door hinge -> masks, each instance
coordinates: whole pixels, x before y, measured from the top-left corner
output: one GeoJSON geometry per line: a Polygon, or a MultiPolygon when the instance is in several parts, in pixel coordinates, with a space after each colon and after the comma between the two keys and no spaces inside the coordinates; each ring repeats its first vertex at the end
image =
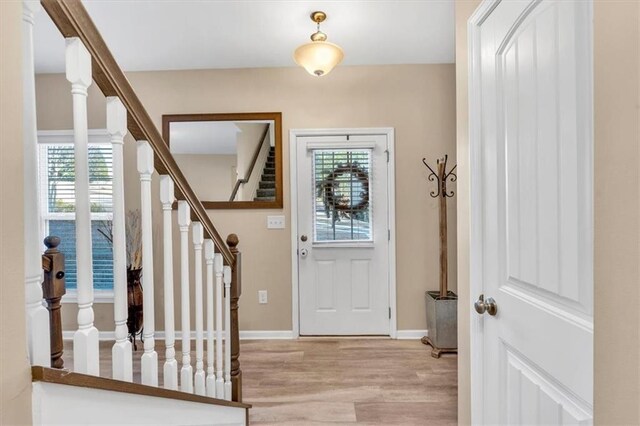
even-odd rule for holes
{"type": "Polygon", "coordinates": [[[388,311],[389,319],[391,319],[391,309],[389,306],[388,311]]]}
{"type": "Polygon", "coordinates": [[[386,158],[387,163],[389,163],[390,154],[389,150],[385,150],[386,158]]]}
{"type": "Polygon", "coordinates": [[[390,241],[391,233],[389,228],[388,233],[388,241],[390,241]]]}

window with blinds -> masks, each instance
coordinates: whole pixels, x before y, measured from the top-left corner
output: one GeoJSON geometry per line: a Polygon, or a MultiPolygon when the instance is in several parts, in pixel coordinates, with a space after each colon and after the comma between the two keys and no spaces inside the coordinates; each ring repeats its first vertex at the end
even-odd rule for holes
{"type": "MultiPolygon", "coordinates": [[[[75,162],[73,144],[42,144],[40,148],[40,182],[44,227],[46,235],[54,235],[61,238],[60,250],[65,254],[66,266],[66,288],[71,289],[77,288],[76,245],[75,228],[75,162]]],[[[112,213],[112,149],[110,144],[90,144],[88,153],[89,165],[89,186],[91,207],[93,270],[94,290],[113,290],[113,258],[111,244],[107,238],[110,234],[112,213]]]]}
{"type": "Polygon", "coordinates": [[[347,150],[332,150],[318,149],[313,151],[313,179],[316,193],[314,199],[314,242],[349,241],[372,241],[371,200],[370,196],[371,192],[370,172],[371,168],[371,149],[347,150]]]}

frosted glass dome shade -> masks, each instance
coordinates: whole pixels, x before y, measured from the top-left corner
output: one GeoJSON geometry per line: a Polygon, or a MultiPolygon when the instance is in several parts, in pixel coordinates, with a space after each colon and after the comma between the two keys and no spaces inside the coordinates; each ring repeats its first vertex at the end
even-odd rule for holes
{"type": "Polygon", "coordinates": [[[305,68],[311,75],[322,76],[327,74],[344,59],[344,54],[341,48],[335,44],[324,41],[314,41],[303,45],[297,48],[294,53],[294,59],[297,64],[305,68]]]}

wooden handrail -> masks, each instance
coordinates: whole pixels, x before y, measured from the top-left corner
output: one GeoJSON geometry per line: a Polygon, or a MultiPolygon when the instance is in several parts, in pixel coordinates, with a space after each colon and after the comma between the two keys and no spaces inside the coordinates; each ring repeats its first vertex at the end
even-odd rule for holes
{"type": "Polygon", "coordinates": [[[266,137],[269,131],[270,127],[271,126],[267,125],[262,135],[261,141],[256,148],[249,168],[247,173],[246,173],[244,177],[244,181],[247,182],[252,174],[256,163],[263,145],[266,139],[266,137]]]}
{"type": "Polygon", "coordinates": [[[236,182],[232,191],[232,193],[229,199],[230,202],[233,202],[236,196],[238,191],[241,184],[246,183],[246,180],[244,179],[238,179],[236,182]]]}
{"type": "Polygon", "coordinates": [[[252,175],[253,171],[261,150],[263,146],[270,128],[268,123],[261,137],[260,142],[257,146],[254,152],[250,166],[248,171],[242,179],[238,179],[235,185],[229,201],[232,202],[235,198],[239,189],[240,185],[248,182],[251,175],[252,175]]]}
{"type": "Polygon", "coordinates": [[[40,0],[43,7],[65,38],[78,37],[91,54],[93,79],[106,97],[117,96],[128,111],[127,127],[132,136],[137,140],[146,140],[154,150],[154,165],[157,173],[170,175],[174,182],[177,198],[186,200],[190,206],[193,220],[201,222],[207,237],[213,241],[217,249],[223,256],[226,264],[232,265],[235,258],[224,240],[220,235],[208,216],[204,207],[193,191],[171,154],[167,145],[121,69],[118,65],[92,20],[80,0],[40,0]]]}

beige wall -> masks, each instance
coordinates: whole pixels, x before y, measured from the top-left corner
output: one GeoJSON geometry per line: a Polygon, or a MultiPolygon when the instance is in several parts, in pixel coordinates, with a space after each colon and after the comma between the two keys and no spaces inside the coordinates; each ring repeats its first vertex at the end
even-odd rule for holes
{"type": "MultiPolygon", "coordinates": [[[[306,128],[371,127],[394,127],[396,131],[396,173],[398,325],[399,329],[425,329],[424,291],[438,288],[438,226],[437,203],[428,196],[429,185],[421,158],[433,159],[446,154],[455,158],[455,80],[453,65],[405,65],[401,66],[340,67],[324,78],[314,78],[298,68],[180,71],[131,73],[127,76],[158,127],[163,114],[185,113],[281,111],[283,115],[284,167],[284,210],[213,210],[208,213],[222,234],[238,233],[243,254],[243,297],[241,301],[240,325],[242,330],[290,330],[292,326],[289,171],[289,129],[306,128]],[[285,214],[287,227],[284,231],[266,230],[266,216],[270,214],[285,214]],[[256,302],[259,289],[269,290],[269,304],[260,305],[256,302]]],[[[69,89],[62,75],[40,75],[37,80],[39,129],[58,129],[71,127],[71,109],[69,89]]],[[[137,206],[139,194],[136,181],[133,145],[129,139],[125,145],[127,198],[127,206],[137,206]]],[[[452,289],[456,290],[456,236],[455,223],[456,197],[450,200],[450,280],[452,289]]],[[[104,127],[104,99],[94,88],[90,91],[89,126],[98,128],[104,127]]],[[[98,329],[112,330],[109,304],[95,305],[98,329]]],[[[162,302],[162,274],[159,261],[155,271],[157,302],[162,302]]],[[[159,201],[155,199],[154,225],[156,242],[161,238],[159,201]]],[[[65,328],[72,329],[75,322],[73,307],[65,306],[65,328]]],[[[161,244],[155,244],[155,257],[161,258],[161,244]]],[[[163,329],[162,316],[157,314],[158,328],[163,329]]],[[[154,195],[158,188],[157,179],[154,183],[154,195]]],[[[177,263],[175,281],[179,282],[177,263]]]]}
{"type": "Polygon", "coordinates": [[[25,314],[23,220],[23,176],[22,113],[23,109],[21,55],[21,21],[22,7],[20,2],[0,2],[0,189],[0,269],[2,273],[0,277],[0,424],[7,425],[31,424],[31,376],[27,353],[25,314]]]}
{"type": "Polygon", "coordinates": [[[595,171],[595,260],[594,269],[595,291],[595,424],[640,424],[640,331],[640,272],[640,176],[638,172],[640,165],[640,137],[638,116],[640,83],[639,52],[640,2],[633,0],[620,1],[595,1],[594,16],[595,155],[594,159],[595,171]]]}
{"type": "MultiPolygon", "coordinates": [[[[640,69],[640,1],[594,1],[595,171],[595,254],[594,261],[595,297],[595,424],[610,425],[640,425],[640,360],[639,313],[640,217],[639,145],[640,69]]],[[[469,198],[467,60],[467,19],[480,1],[456,1],[457,146],[459,174],[458,195],[458,288],[462,305],[470,306],[468,250],[469,198]]],[[[469,424],[469,310],[459,309],[459,424],[469,424]]]]}
{"type": "Polygon", "coordinates": [[[257,147],[262,141],[261,137],[263,134],[267,124],[257,123],[241,123],[239,122],[235,124],[240,128],[241,132],[238,135],[237,149],[238,161],[238,176],[244,179],[249,178],[248,173],[253,156],[257,147]]]}
{"type": "Polygon", "coordinates": [[[237,163],[237,155],[207,154],[173,154],[175,160],[185,176],[190,185],[199,199],[205,201],[227,201],[232,193],[236,180],[234,171],[237,163]]]}

